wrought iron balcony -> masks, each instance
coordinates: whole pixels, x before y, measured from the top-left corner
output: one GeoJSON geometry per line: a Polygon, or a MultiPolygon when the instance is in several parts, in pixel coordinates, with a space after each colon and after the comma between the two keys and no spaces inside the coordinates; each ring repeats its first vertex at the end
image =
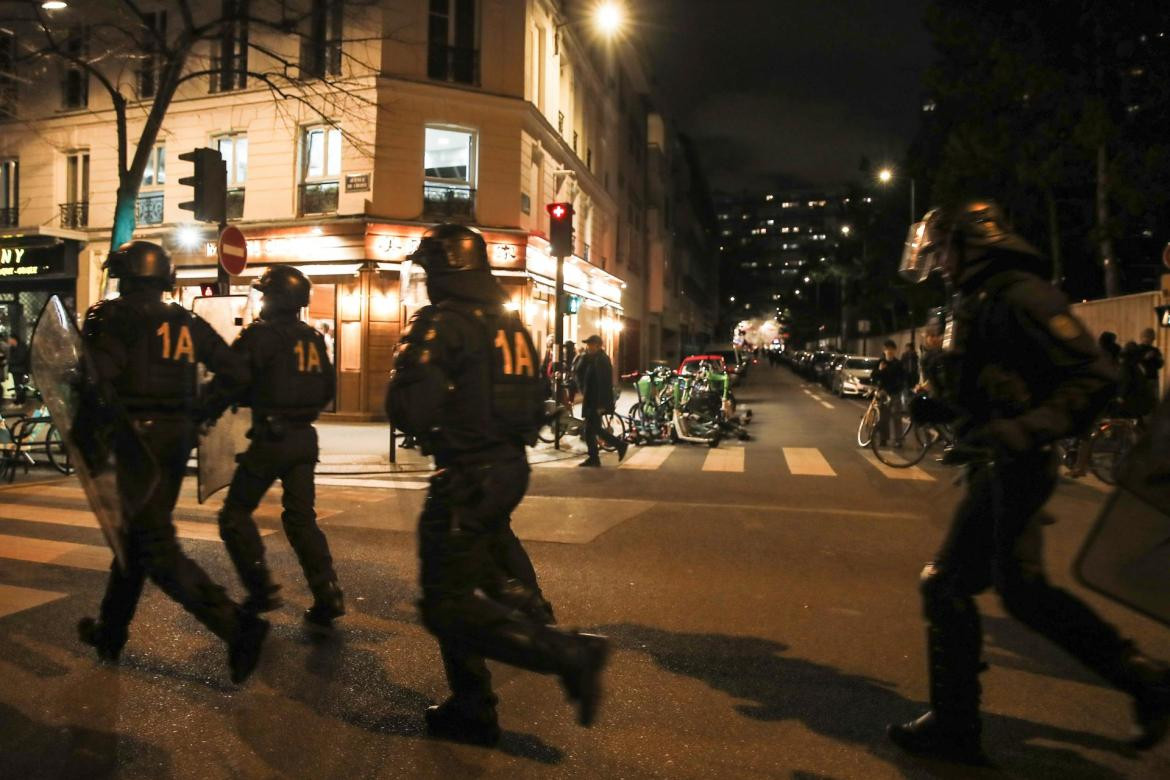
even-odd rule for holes
{"type": "Polygon", "coordinates": [[[449,217],[461,217],[474,218],[475,212],[475,200],[476,190],[470,188],[436,184],[424,184],[424,214],[428,216],[449,217]]]}
{"type": "Polygon", "coordinates": [[[332,213],[337,211],[338,203],[339,185],[337,181],[303,182],[299,187],[300,215],[332,213]]]}
{"type": "Polygon", "coordinates": [[[447,46],[432,44],[428,48],[428,77],[433,79],[475,85],[479,85],[480,75],[480,58],[478,49],[447,46]]]}
{"type": "Polygon", "coordinates": [[[76,202],[59,204],[60,214],[60,223],[63,228],[80,228],[88,226],[88,201],[76,202]]]}
{"type": "Polygon", "coordinates": [[[140,195],[136,202],[135,222],[140,225],[156,225],[163,223],[164,207],[164,194],[160,192],[152,192],[140,195]]]}
{"type": "Polygon", "coordinates": [[[16,207],[5,207],[0,209],[0,227],[16,227],[19,223],[19,209],[16,207]]]}
{"type": "Polygon", "coordinates": [[[242,219],[243,215],[245,195],[245,188],[233,188],[227,190],[226,197],[226,219],[231,220],[237,220],[242,219]]]}

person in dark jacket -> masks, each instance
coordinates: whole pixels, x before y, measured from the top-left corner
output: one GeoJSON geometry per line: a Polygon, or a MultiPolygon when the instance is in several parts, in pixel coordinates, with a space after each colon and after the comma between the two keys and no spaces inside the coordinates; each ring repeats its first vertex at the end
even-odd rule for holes
{"type": "Polygon", "coordinates": [[[596,334],[585,340],[586,350],[577,371],[578,383],[582,392],[582,413],[585,421],[584,435],[588,449],[588,458],[579,465],[583,467],[600,467],[598,437],[618,451],[619,461],[624,458],[628,447],[627,442],[619,439],[603,427],[601,420],[602,414],[611,414],[616,410],[612,384],[613,370],[612,363],[602,347],[602,338],[596,334]]]}
{"type": "MultiPolygon", "coordinates": [[[[872,373],[872,382],[875,387],[885,392],[887,398],[882,405],[876,434],[879,446],[886,446],[890,435],[891,421],[900,421],[904,407],[902,395],[907,386],[907,376],[903,361],[897,355],[895,341],[888,340],[883,343],[883,357],[878,366],[872,373]]],[[[903,425],[899,423],[892,427],[896,446],[902,446],[904,434],[903,425]]]]}
{"type": "Polygon", "coordinates": [[[13,376],[14,394],[14,400],[17,405],[23,405],[26,399],[28,387],[30,369],[29,350],[15,335],[11,335],[8,340],[8,350],[7,361],[8,369],[13,376]]]}
{"type": "Polygon", "coordinates": [[[1137,348],[1137,362],[1149,386],[1149,393],[1156,406],[1159,394],[1159,380],[1160,372],[1164,365],[1164,358],[1161,351],[1155,345],[1156,334],[1152,328],[1147,328],[1142,331],[1137,348]]]}

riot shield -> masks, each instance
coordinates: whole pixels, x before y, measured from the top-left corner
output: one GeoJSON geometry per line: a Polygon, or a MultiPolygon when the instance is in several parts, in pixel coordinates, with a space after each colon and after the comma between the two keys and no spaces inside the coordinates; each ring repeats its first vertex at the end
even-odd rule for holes
{"type": "Polygon", "coordinates": [[[1170,627],[1170,398],[1158,410],[1149,429],[1120,464],[1117,489],[1108,500],[1078,557],[1074,570],[1078,578],[1087,586],[1170,627]]]}
{"type": "Polygon", "coordinates": [[[119,564],[125,567],[124,512],[134,513],[141,509],[158,483],[157,465],[126,416],[102,401],[91,381],[95,375],[73,317],[55,294],[44,306],[34,329],[30,350],[31,367],[35,382],[58,430],[100,527],[119,564]],[[116,474],[119,460],[137,476],[120,489],[116,474]]]}
{"type": "MultiPolygon", "coordinates": [[[[197,448],[197,486],[198,502],[203,503],[213,494],[229,485],[234,475],[236,454],[243,451],[248,445],[246,435],[251,426],[251,410],[245,408],[226,411],[211,428],[199,436],[197,448]]],[[[225,341],[232,343],[244,326],[250,299],[246,295],[201,297],[195,298],[191,310],[210,324],[225,341]]],[[[200,379],[204,384],[211,380],[211,375],[205,371],[200,379]]]]}

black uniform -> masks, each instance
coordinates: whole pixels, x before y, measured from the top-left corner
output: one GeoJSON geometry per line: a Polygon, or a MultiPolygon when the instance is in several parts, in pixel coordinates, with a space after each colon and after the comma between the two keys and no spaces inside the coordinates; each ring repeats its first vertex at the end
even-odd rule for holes
{"type": "Polygon", "coordinates": [[[534,671],[560,674],[571,696],[581,702],[581,722],[592,722],[598,675],[606,648],[600,638],[563,633],[547,627],[530,562],[510,528],[510,515],[523,498],[530,477],[524,446],[535,438],[543,408],[538,355],[519,318],[504,309],[502,292],[481,259],[484,270],[441,275],[428,271],[428,287],[436,304],[416,313],[396,356],[388,394],[388,412],[397,427],[417,436],[425,453],[433,454],[437,468],[419,523],[422,598],[420,606],[423,623],[438,640],[452,696],[445,704],[428,710],[428,726],[435,734],[491,744],[499,735],[486,657],[534,671]]]}
{"type": "Polygon", "coordinates": [[[236,458],[239,463],[218,520],[222,539],[252,599],[261,601],[273,588],[264,559],[264,548],[252,515],[274,480],[282,480],[283,527],[315,597],[324,601],[337,579],[327,541],[316,522],[314,471],[318,456],[318,437],[313,423],[321,410],[335,395],[335,376],[323,336],[290,312],[253,322],[240,335],[231,349],[249,365],[252,382],[238,400],[252,409],[253,421],[248,449],[236,458]]]}
{"type": "MultiPolygon", "coordinates": [[[[99,619],[100,641],[115,658],[125,640],[146,576],[226,642],[233,642],[240,633],[242,612],[178,545],[172,515],[197,429],[196,364],[203,363],[227,383],[246,383],[248,368],[206,322],[178,305],[161,302],[157,291],[128,292],[119,298],[98,303],[88,311],[82,334],[97,372],[96,380],[115,396],[158,465],[158,483],[141,510],[126,517],[127,569],[113,564],[99,619]]],[[[123,494],[131,490],[123,485],[140,480],[141,475],[125,466],[119,457],[118,483],[123,494]]]]}
{"type": "Polygon", "coordinates": [[[922,573],[921,588],[928,628],[931,713],[919,722],[890,729],[895,741],[910,749],[948,752],[953,756],[971,758],[978,754],[982,629],[973,596],[994,585],[1007,612],[1064,649],[1109,682],[1137,697],[1139,717],[1154,695],[1151,685],[1161,674],[1109,625],[1077,597],[1049,583],[1042,568],[1042,509],[1057,484],[1057,462],[1049,446],[1054,440],[1084,431],[1115,390],[1115,372],[1081,324],[1070,314],[1064,297],[1040,277],[993,253],[985,271],[963,282],[955,316],[953,365],[958,375],[950,402],[960,410],[958,451],[995,453],[993,458],[969,465],[967,487],[939,553],[922,573]]]}

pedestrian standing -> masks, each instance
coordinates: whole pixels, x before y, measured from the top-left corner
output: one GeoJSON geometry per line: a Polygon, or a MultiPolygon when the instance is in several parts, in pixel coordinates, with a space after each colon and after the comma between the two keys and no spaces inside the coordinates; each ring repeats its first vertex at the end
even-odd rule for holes
{"type": "MultiPolygon", "coordinates": [[[[170,257],[160,245],[136,240],[110,254],[105,266],[111,278],[119,280],[119,297],[99,302],[88,310],[82,336],[96,374],[93,378],[106,407],[120,406],[157,465],[157,482],[141,509],[124,516],[126,563],[113,562],[98,619],[84,618],[77,624],[81,641],[94,647],[103,661],[118,661],[147,577],[228,644],[231,679],[238,684],[249,676],[257,664],[269,624],[235,604],[179,546],[172,515],[195,438],[197,365],[201,363],[214,372],[224,386],[240,386],[248,380],[248,367],[206,322],[176,303],[163,303],[163,293],[174,286],[175,273],[170,257]]],[[[130,483],[138,484],[147,477],[134,469],[125,434],[111,431],[117,462],[117,480],[122,493],[130,483]]]]}
{"type": "Polygon", "coordinates": [[[14,388],[14,400],[17,405],[23,405],[26,399],[29,381],[30,365],[28,347],[14,334],[10,334],[8,341],[8,353],[7,357],[8,369],[12,373],[14,388]]]}
{"type": "Polygon", "coordinates": [[[311,282],[295,267],[275,264],[253,285],[262,295],[261,317],[242,331],[231,349],[249,364],[252,381],[234,399],[253,410],[248,449],[237,458],[238,464],[218,519],[221,537],[249,595],[243,606],[260,613],[278,608],[282,603],[265,560],[264,547],[252,513],[275,480],[281,480],[282,525],[301,566],[314,600],[303,616],[312,627],[331,628],[333,620],[345,614],[344,601],[326,537],[317,525],[314,472],[319,452],[314,420],[335,395],[335,374],[324,335],[299,319],[299,312],[309,304],[311,282]]]}
{"type": "Polygon", "coordinates": [[[1050,584],[1042,569],[1042,510],[1057,484],[1057,460],[1050,446],[1056,440],[1083,432],[1115,393],[1115,375],[1088,332],[1070,313],[1064,296],[1047,281],[1052,269],[1035,248],[1009,228],[999,206],[981,199],[933,211],[918,228],[927,239],[908,248],[902,263],[902,273],[921,282],[936,268],[957,288],[953,353],[959,381],[948,392],[959,413],[954,462],[967,462],[966,487],[940,551],[921,573],[920,586],[928,631],[930,710],[916,721],[888,727],[889,738],[905,751],[969,763],[984,763],[980,718],[982,629],[974,595],[994,585],[1008,614],[1052,641],[1112,685],[1132,695],[1139,734],[1134,746],[1147,749],[1165,737],[1170,719],[1170,669],[1145,655],[1074,595],[1050,584]]]}
{"type": "Polygon", "coordinates": [[[540,369],[540,373],[546,398],[553,398],[554,394],[556,365],[554,350],[555,344],[555,336],[548,336],[546,339],[546,348],[540,369]]]}
{"type": "Polygon", "coordinates": [[[902,394],[908,382],[902,360],[898,358],[895,341],[886,340],[883,345],[883,356],[871,377],[873,386],[884,393],[885,398],[881,400],[877,432],[879,447],[887,446],[892,427],[896,446],[901,448],[905,431],[902,422],[903,403],[902,394]]]}
{"type": "Polygon", "coordinates": [[[582,393],[582,413],[584,420],[584,436],[588,450],[588,458],[578,465],[584,467],[600,467],[598,438],[602,439],[609,446],[617,450],[620,460],[624,459],[629,444],[615,436],[602,425],[601,416],[605,414],[614,414],[615,402],[612,383],[613,371],[612,363],[602,347],[602,338],[597,334],[585,339],[586,351],[581,360],[577,374],[582,393]]]}
{"type": "Polygon", "coordinates": [[[573,341],[566,341],[562,348],[562,360],[559,367],[562,376],[563,388],[565,395],[564,402],[571,410],[575,403],[579,388],[578,379],[578,370],[581,358],[573,341]]]}
{"type": "Polygon", "coordinates": [[[430,305],[415,314],[397,352],[387,397],[389,417],[405,430],[416,435],[425,453],[434,454],[436,468],[419,523],[422,598],[419,604],[423,624],[437,638],[452,696],[426,711],[427,733],[440,738],[492,745],[501,737],[487,658],[540,673],[558,675],[571,700],[577,703],[579,723],[589,726],[595,719],[608,644],[605,638],[549,628],[530,565],[526,581],[504,569],[501,561],[526,555],[510,528],[511,514],[526,493],[530,473],[524,446],[534,444],[544,414],[536,349],[518,316],[504,307],[508,297],[492,275],[482,235],[461,225],[441,224],[426,234],[411,259],[425,270],[430,305]]]}

